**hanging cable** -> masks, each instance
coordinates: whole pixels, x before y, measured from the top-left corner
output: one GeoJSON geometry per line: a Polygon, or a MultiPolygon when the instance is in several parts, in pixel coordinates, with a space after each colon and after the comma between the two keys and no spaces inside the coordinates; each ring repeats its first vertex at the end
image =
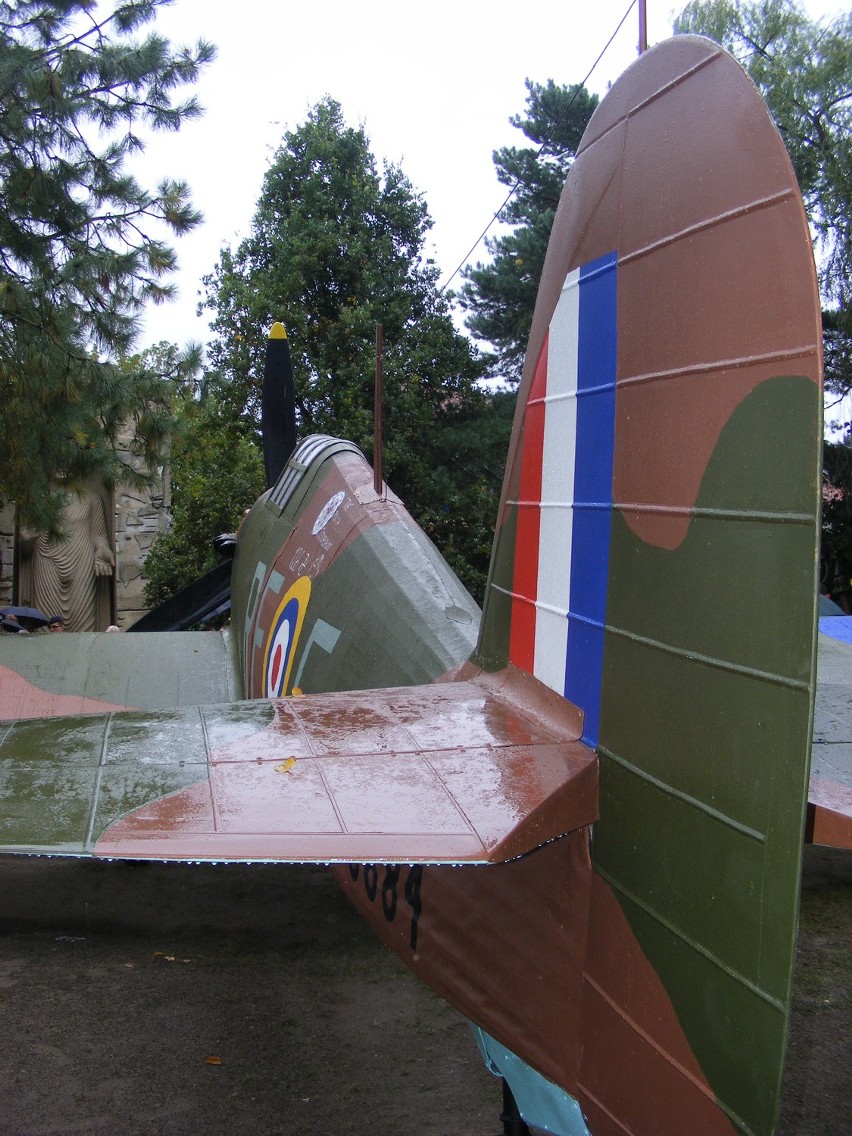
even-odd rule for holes
{"type": "MultiPolygon", "coordinates": [[[[570,110],[573,103],[592,75],[618,34],[638,0],[632,0],[621,19],[584,79],[576,88],[574,94],[565,107],[560,117],[553,125],[550,131],[536,152],[537,160],[549,144],[570,110]]],[[[455,277],[461,271],[522,184],[519,177],[511,187],[506,197],[471,247],[445,283],[439,289],[439,294],[443,294],[455,277]]]]}

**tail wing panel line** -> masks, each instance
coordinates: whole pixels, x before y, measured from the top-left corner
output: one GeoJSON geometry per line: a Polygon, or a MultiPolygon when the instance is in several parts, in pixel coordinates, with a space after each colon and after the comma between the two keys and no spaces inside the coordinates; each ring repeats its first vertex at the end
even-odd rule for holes
{"type": "Polygon", "coordinates": [[[575,708],[550,703],[550,693],[526,677],[484,676],[433,686],[249,702],[144,715],[116,713],[107,718],[34,720],[7,734],[0,749],[0,776],[5,784],[8,808],[0,823],[0,852],[38,851],[104,857],[242,861],[482,863],[507,861],[597,819],[597,757],[577,739],[579,720],[575,708]],[[47,798],[42,811],[32,807],[46,772],[64,784],[61,804],[47,798]]]}

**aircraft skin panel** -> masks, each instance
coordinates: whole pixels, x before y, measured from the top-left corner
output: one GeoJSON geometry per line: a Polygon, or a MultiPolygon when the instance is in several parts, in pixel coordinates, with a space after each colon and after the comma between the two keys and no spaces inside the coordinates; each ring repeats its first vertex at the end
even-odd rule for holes
{"type": "MultiPolygon", "coordinates": [[[[262,698],[290,693],[294,687],[308,693],[431,683],[467,660],[475,647],[480,610],[391,491],[374,491],[372,470],[359,451],[328,439],[325,450],[318,444],[315,458],[282,508],[275,504],[276,489],[258,503],[243,523],[234,570],[233,626],[246,676],[246,696],[262,698]],[[290,665],[281,668],[277,687],[272,681],[276,656],[271,644],[285,645],[290,665]]],[[[281,481],[293,480],[295,470],[288,468],[281,481]]]]}
{"type": "MultiPolygon", "coordinates": [[[[106,713],[116,710],[131,708],[124,704],[112,703],[103,699],[91,698],[81,694],[58,694],[49,692],[29,681],[15,668],[0,663],[0,719],[19,719],[99,713],[106,713]]],[[[29,671],[31,658],[17,664],[29,671]]],[[[6,654],[0,648],[0,658],[6,654]]]]}
{"type": "Polygon", "coordinates": [[[242,698],[242,687],[231,648],[230,632],[210,632],[195,634],[160,632],[126,638],[124,634],[82,633],[3,635],[0,639],[0,719],[103,712],[123,708],[156,709],[164,707],[222,702],[242,698]]]}
{"type": "Polygon", "coordinates": [[[575,528],[570,557],[571,583],[564,696],[584,710],[584,741],[596,746],[600,729],[600,698],[603,664],[612,490],[611,468],[614,441],[617,326],[617,255],[611,254],[580,268],[581,294],[579,316],[576,472],[574,484],[575,528]]]}
{"type": "Polygon", "coordinates": [[[9,724],[0,739],[0,791],[4,800],[0,845],[3,852],[50,852],[107,857],[197,860],[328,862],[352,861],[482,863],[510,859],[594,819],[597,805],[597,760],[577,739],[578,716],[570,708],[555,718],[540,710],[535,688],[526,684],[519,701],[511,679],[504,689],[485,678],[418,689],[404,688],[142,714],[125,713],[9,724]]]}
{"type": "Polygon", "coordinates": [[[852,849],[852,788],[834,778],[826,778],[813,773],[810,780],[808,800],[808,818],[805,836],[808,842],[836,848],[852,849]]]}
{"type": "Polygon", "coordinates": [[[625,1130],[638,1133],[663,1131],[701,1136],[728,1136],[736,1130],[729,1117],[720,1109],[706,1075],[692,1049],[659,974],[638,944],[619,900],[598,874],[591,874],[589,933],[583,982],[582,1017],[587,1024],[577,1092],[591,1131],[597,1136],[623,1136],[625,1130]],[[607,946],[613,939],[625,943],[628,949],[616,952],[607,946]],[[665,1128],[659,1122],[662,1102],[666,1115],[665,1128]]]}
{"type": "MultiPolygon", "coordinates": [[[[588,646],[582,649],[584,687],[565,687],[586,718],[586,737],[596,739],[601,762],[601,815],[592,840],[593,888],[617,902],[630,933],[615,945],[596,928],[600,904],[590,908],[589,940],[623,960],[640,954],[658,977],[661,1002],[672,1006],[722,1130],[771,1133],[777,1114],[789,1008],[814,690],[816,549],[818,536],[821,338],[819,304],[807,223],[784,146],[752,84],[725,52],[704,39],[680,37],[647,52],[618,80],[591,120],[566,185],[545,263],[519,397],[477,656],[482,665],[499,667],[507,656],[520,665],[516,636],[535,637],[537,580],[572,574],[578,532],[556,552],[545,534],[558,491],[544,499],[548,410],[540,389],[573,388],[571,374],[553,374],[553,349],[565,282],[614,251],[616,291],[614,449],[590,447],[580,467],[598,488],[589,494],[566,482],[561,499],[608,526],[609,552],[594,558],[605,581],[602,666],[596,682],[588,646]]],[[[616,1034],[634,1015],[607,976],[589,985],[583,1029],[589,1041],[576,1084],[554,1077],[592,1111],[603,1101],[613,1117],[597,1120],[602,1132],[655,1130],[639,1072],[617,1091],[601,1061],[628,1043],[616,1034]]],[[[513,1037],[488,1030],[503,1044],[550,1076],[513,1037]]],[[[652,1022],[647,1043],[669,1053],[652,1022]]],[[[580,415],[565,444],[582,445],[580,415]]],[[[573,582],[566,623],[573,632],[573,582]]],[[[694,1130],[674,1119],[669,1131],[694,1130]]]]}
{"type": "Polygon", "coordinates": [[[580,830],[511,862],[480,868],[417,867],[416,872],[382,864],[332,868],[346,894],[387,945],[421,979],[544,1076],[579,1099],[593,1136],[622,1135],[625,1127],[601,1107],[602,1098],[615,1105],[617,1117],[632,1116],[630,1131],[729,1136],[736,1130],[718,1106],[658,975],[639,947],[618,902],[589,867],[589,830],[580,830]],[[651,1127],[640,1127],[638,1116],[655,1118],[651,1127]],[[664,1123],[660,1123],[660,1099],[666,1102],[664,1123]],[[643,1075],[628,1075],[631,1062],[643,1075]],[[397,908],[387,898],[398,896],[397,908]]]}
{"type": "Polygon", "coordinates": [[[516,558],[512,594],[512,623],[510,659],[585,710],[585,740],[592,745],[597,740],[609,532],[615,384],[615,256],[610,256],[567,275],[535,373],[527,404],[529,431],[524,449],[520,496],[510,504],[518,510],[519,542],[532,554],[516,558]],[[610,454],[609,468],[600,459],[600,453],[610,454]]]}
{"type": "Polygon", "coordinates": [[[545,1076],[575,1095],[585,1026],[582,1019],[583,981],[590,882],[588,830],[581,829],[512,861],[483,867],[418,866],[414,874],[404,865],[398,878],[393,867],[381,863],[332,868],[346,894],[382,940],[413,972],[470,1019],[515,1052],[545,1076]],[[399,898],[393,919],[392,891],[399,898]]]}
{"type": "MultiPolygon", "coordinates": [[[[549,343],[545,341],[528,393],[525,421],[525,459],[519,477],[519,486],[515,500],[509,502],[511,522],[516,530],[512,534],[518,546],[527,549],[527,556],[517,557],[513,564],[501,565],[507,578],[501,587],[496,584],[492,564],[488,598],[495,595],[502,602],[500,628],[509,632],[508,657],[514,665],[533,673],[535,667],[537,614],[535,600],[539,584],[539,560],[546,547],[542,548],[542,510],[538,507],[542,494],[546,410],[547,354],[549,343]]],[[[558,689],[561,682],[548,675],[547,680],[551,689],[558,689]]],[[[492,661],[485,659],[480,636],[480,656],[485,667],[492,661]]],[[[568,432],[566,449],[573,450],[568,432]]],[[[566,526],[566,540],[570,534],[570,528],[566,526]]]]}

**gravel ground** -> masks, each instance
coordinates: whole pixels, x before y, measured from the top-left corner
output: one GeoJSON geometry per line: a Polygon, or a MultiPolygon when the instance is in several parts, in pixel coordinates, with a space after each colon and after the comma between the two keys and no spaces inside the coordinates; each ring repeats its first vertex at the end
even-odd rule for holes
{"type": "MultiPolygon", "coordinates": [[[[495,1136],[500,1130],[500,1084],[486,1073],[464,1020],[419,983],[373,938],[326,871],[311,868],[121,864],[30,859],[0,861],[0,1136],[202,1136],[495,1136]]],[[[848,1136],[852,1131],[852,854],[807,849],[793,1023],[780,1131],[783,1136],[848,1136]]]]}

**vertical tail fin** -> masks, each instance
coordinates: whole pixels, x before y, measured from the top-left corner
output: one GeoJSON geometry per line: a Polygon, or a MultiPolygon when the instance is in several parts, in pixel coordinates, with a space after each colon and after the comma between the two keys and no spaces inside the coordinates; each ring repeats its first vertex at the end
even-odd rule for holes
{"type": "MultiPolygon", "coordinates": [[[[584,709],[586,742],[599,742],[601,693],[612,577],[609,549],[614,526],[623,523],[651,547],[675,550],[695,517],[701,485],[717,443],[737,407],[758,386],[781,375],[797,375],[818,383],[820,364],[819,308],[807,226],[788,158],[753,88],[754,121],[742,138],[692,108],[693,95],[703,96],[711,75],[726,65],[726,54],[693,37],[679,37],[668,50],[689,62],[673,85],[652,64],[634,65],[590,123],[562,197],[545,263],[518,401],[478,648],[480,662],[495,669],[511,661],[584,709]],[[666,151],[673,138],[661,125],[683,114],[679,138],[694,157],[666,151]],[[714,155],[716,178],[703,169],[701,146],[714,155]]],[[[769,498],[760,499],[760,457],[743,451],[725,476],[741,478],[734,513],[767,511],[769,498]]],[[[753,546],[726,572],[743,573],[761,553],[753,546]]],[[[816,400],[801,428],[813,437],[819,413],[816,400]]],[[[766,556],[780,544],[766,529],[766,556]]]]}
{"type": "MultiPolygon", "coordinates": [[[[600,754],[600,811],[591,852],[596,881],[617,900],[643,953],[663,983],[694,1055],[722,1109],[743,1130],[770,1131],[777,1108],[788,1012],[812,717],[821,415],[821,336],[819,300],[807,222],[785,148],[753,85],[727,53],[705,39],[679,37],[647,52],[615,83],[589,124],[560,203],[543,272],[517,408],[478,646],[479,663],[492,670],[511,663],[533,674],[583,709],[585,738],[600,754]]],[[[627,1024],[630,1007],[592,960],[592,977],[627,1024]]],[[[589,960],[607,954],[592,917],[589,960]]],[[[594,1095],[599,1074],[589,1061],[580,1078],[594,1095]]],[[[590,987],[584,1012],[598,1004],[590,987]]]]}

